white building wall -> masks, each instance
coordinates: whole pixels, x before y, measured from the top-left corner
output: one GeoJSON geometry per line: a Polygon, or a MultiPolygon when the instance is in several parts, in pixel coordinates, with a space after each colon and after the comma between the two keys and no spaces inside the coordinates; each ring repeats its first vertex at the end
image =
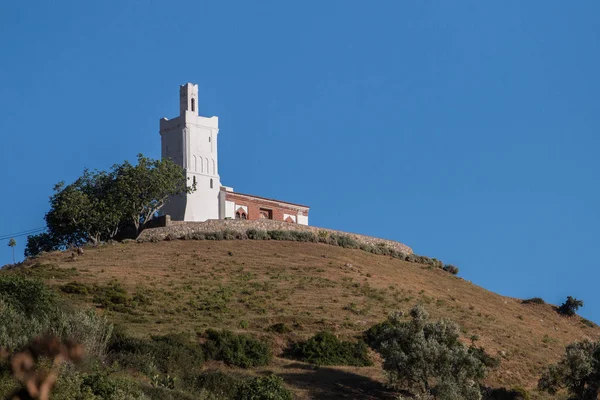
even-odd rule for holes
{"type": "Polygon", "coordinates": [[[308,216],[298,215],[298,219],[297,223],[301,225],[308,225],[308,216]]]}
{"type": "Polygon", "coordinates": [[[188,186],[192,186],[195,181],[197,189],[192,194],[172,197],[162,210],[163,214],[170,214],[173,220],[196,221],[205,221],[209,219],[218,219],[220,215],[219,205],[220,179],[218,172],[217,138],[218,134],[218,117],[206,117],[198,116],[198,86],[189,83],[180,87],[180,116],[171,120],[164,118],[160,120],[160,129],[162,145],[162,157],[171,159],[185,170],[188,186]]]}

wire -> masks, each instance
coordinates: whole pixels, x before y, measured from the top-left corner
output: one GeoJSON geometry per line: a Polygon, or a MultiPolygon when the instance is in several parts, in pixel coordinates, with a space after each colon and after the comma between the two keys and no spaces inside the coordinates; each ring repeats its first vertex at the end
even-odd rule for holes
{"type": "Polygon", "coordinates": [[[24,236],[34,234],[46,230],[45,226],[40,228],[37,228],[19,232],[8,234],[0,235],[0,240],[6,240],[12,238],[24,236]]]}

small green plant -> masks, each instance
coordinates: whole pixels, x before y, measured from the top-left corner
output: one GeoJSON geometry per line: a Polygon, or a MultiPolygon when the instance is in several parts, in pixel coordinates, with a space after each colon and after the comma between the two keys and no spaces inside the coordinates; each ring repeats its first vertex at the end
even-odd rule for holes
{"type": "Polygon", "coordinates": [[[368,366],[373,364],[368,356],[368,347],[364,341],[360,340],[356,343],[345,341],[340,341],[333,333],[326,331],[321,331],[316,334],[304,342],[294,343],[285,351],[285,355],[290,358],[296,359],[318,365],[337,365],[368,366]]]}
{"type": "Polygon", "coordinates": [[[224,361],[228,365],[238,366],[244,368],[267,365],[270,361],[272,356],[270,348],[267,344],[246,334],[234,334],[233,332],[225,330],[219,331],[210,329],[205,332],[207,338],[204,347],[207,357],[211,359],[224,361]]]}
{"type": "Polygon", "coordinates": [[[252,378],[245,381],[240,385],[236,399],[237,400],[258,400],[262,399],[269,400],[293,400],[293,395],[289,390],[285,388],[283,379],[275,375],[268,375],[270,376],[252,378]]]}

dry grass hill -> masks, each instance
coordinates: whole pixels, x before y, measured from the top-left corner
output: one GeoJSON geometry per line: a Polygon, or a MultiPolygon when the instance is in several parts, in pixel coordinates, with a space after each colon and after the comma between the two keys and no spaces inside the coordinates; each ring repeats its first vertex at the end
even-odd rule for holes
{"type": "MultiPolygon", "coordinates": [[[[577,317],[562,317],[548,304],[521,304],[520,300],[495,294],[440,269],[361,251],[323,244],[280,241],[232,240],[219,241],[174,240],[157,243],[135,243],[106,245],[96,248],[86,248],[83,255],[73,258],[69,252],[47,254],[27,262],[18,272],[40,277],[55,287],[85,287],[109,285],[117,281],[135,301],[115,307],[99,307],[98,299],[84,293],[61,293],[68,302],[77,306],[97,306],[111,321],[125,326],[135,335],[143,336],[173,332],[202,332],[207,328],[226,328],[239,332],[248,332],[271,341],[277,355],[289,342],[304,339],[321,330],[330,330],[343,338],[354,338],[394,310],[408,310],[413,304],[422,303],[434,318],[447,317],[460,324],[466,342],[473,335],[479,335],[479,343],[489,354],[501,356],[501,366],[489,374],[485,384],[495,387],[526,387],[535,398],[547,398],[534,390],[538,377],[545,366],[559,358],[568,343],[585,338],[598,339],[600,328],[577,317]],[[285,323],[292,331],[283,333],[270,332],[267,328],[276,323],[285,323]]],[[[266,367],[250,370],[251,375],[272,371],[284,378],[287,385],[299,399],[357,399],[396,398],[384,386],[385,378],[380,367],[316,367],[277,356],[272,364],[266,367]]],[[[211,367],[228,368],[212,361],[211,367]]]]}

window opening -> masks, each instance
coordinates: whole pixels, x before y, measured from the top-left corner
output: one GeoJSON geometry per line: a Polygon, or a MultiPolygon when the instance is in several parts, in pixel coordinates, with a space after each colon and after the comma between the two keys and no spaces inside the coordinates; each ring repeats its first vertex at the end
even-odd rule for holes
{"type": "Polygon", "coordinates": [[[210,182],[210,187],[212,190],[213,186],[213,180],[211,177],[210,182]]]}
{"type": "Polygon", "coordinates": [[[242,212],[241,219],[246,220],[247,218],[245,213],[243,213],[242,212]]]}
{"type": "Polygon", "coordinates": [[[191,100],[191,111],[193,111],[194,113],[195,109],[195,100],[193,97],[191,100]]]}
{"type": "Polygon", "coordinates": [[[240,219],[240,214],[238,211],[235,216],[235,219],[240,219]]]}

